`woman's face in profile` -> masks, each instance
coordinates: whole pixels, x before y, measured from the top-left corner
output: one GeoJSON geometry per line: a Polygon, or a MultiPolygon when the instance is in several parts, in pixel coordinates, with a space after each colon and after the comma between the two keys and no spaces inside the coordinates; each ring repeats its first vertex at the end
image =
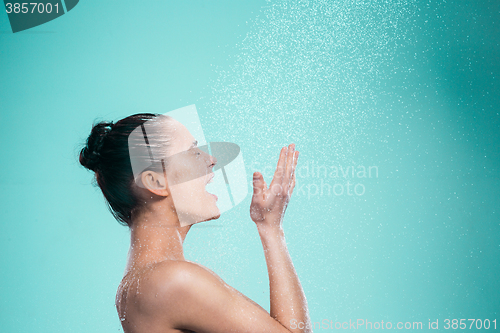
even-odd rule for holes
{"type": "Polygon", "coordinates": [[[216,159],[197,147],[197,142],[184,125],[174,120],[168,123],[168,129],[171,139],[171,143],[169,149],[166,170],[168,185],[181,226],[189,225],[200,222],[218,218],[220,215],[220,211],[216,204],[217,198],[215,195],[211,194],[206,191],[206,186],[214,176],[213,169],[216,159]]]}

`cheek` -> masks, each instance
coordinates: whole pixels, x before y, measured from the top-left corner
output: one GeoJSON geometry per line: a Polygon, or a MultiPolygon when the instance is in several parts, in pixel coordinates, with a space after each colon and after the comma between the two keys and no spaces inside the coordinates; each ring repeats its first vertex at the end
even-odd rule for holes
{"type": "Polygon", "coordinates": [[[206,168],[202,167],[204,166],[198,162],[189,160],[185,158],[184,159],[176,161],[176,163],[172,165],[167,170],[167,179],[170,185],[183,185],[185,184],[195,190],[197,186],[193,184],[199,181],[203,185],[204,185],[202,177],[206,175],[206,168]],[[193,182],[192,184],[187,184],[193,182]]]}
{"type": "Polygon", "coordinates": [[[203,204],[205,201],[208,194],[205,190],[205,186],[203,178],[199,178],[169,187],[176,209],[185,212],[195,212],[203,208],[203,204]]]}
{"type": "Polygon", "coordinates": [[[173,165],[167,171],[167,180],[169,185],[173,187],[179,187],[179,188],[187,183],[186,180],[188,177],[188,173],[186,168],[178,165],[173,165]]]}

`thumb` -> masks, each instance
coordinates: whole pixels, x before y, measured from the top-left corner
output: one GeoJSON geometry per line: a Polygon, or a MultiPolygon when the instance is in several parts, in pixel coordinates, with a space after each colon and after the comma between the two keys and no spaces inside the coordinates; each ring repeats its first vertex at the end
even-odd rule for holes
{"type": "Polygon", "coordinates": [[[253,177],[253,186],[254,192],[253,190],[254,195],[262,194],[265,190],[266,186],[263,176],[260,172],[254,172],[253,177]]]}

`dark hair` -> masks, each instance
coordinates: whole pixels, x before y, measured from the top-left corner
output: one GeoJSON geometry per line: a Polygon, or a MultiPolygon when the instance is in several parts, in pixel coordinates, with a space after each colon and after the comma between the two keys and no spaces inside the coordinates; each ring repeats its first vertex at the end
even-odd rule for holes
{"type": "Polygon", "coordinates": [[[79,162],[86,168],[95,172],[95,179],[103,194],[106,200],[107,205],[113,215],[120,224],[131,226],[131,215],[133,210],[141,206],[141,202],[133,190],[134,182],[134,177],[131,163],[129,155],[128,139],[131,132],[139,126],[143,125],[147,121],[156,118],[160,114],[142,113],[127,117],[115,123],[103,121],[98,123],[94,122],[91,132],[86,141],[85,147],[80,151],[79,158],[79,162]]]}

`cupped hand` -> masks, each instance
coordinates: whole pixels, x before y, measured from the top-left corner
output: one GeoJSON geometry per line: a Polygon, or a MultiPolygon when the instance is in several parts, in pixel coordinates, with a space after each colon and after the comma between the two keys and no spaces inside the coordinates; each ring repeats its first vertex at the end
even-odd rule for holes
{"type": "Polygon", "coordinates": [[[254,190],[250,210],[251,219],[256,223],[258,227],[263,227],[280,228],[282,220],[295,185],[295,170],[299,152],[294,150],[296,145],[292,144],[287,147],[283,147],[281,150],[276,170],[269,188],[267,186],[260,171],[253,174],[253,186],[254,190]]]}

